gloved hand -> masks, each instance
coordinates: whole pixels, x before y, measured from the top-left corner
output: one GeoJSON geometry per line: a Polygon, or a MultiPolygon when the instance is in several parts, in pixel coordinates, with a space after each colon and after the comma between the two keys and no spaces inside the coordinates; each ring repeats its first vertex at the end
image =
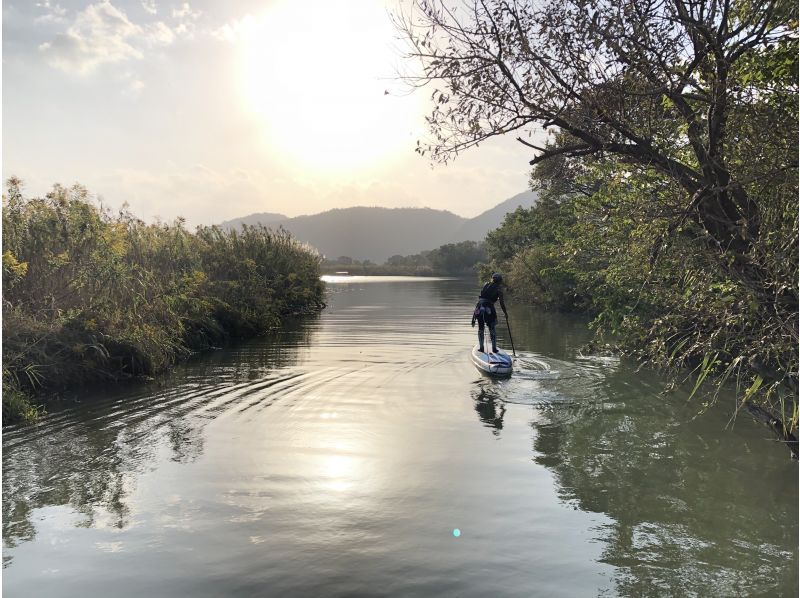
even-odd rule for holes
{"type": "Polygon", "coordinates": [[[471,326],[474,327],[475,325],[475,318],[473,317],[471,321],[471,326]]]}

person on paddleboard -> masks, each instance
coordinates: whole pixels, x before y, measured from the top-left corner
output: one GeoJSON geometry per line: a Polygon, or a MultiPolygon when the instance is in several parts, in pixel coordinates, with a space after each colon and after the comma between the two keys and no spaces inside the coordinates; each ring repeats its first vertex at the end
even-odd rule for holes
{"type": "Polygon", "coordinates": [[[481,290],[480,295],[473,314],[471,325],[474,327],[477,320],[479,327],[478,333],[479,341],[479,351],[484,353],[484,336],[485,326],[489,327],[493,353],[497,353],[496,338],[497,313],[494,304],[499,300],[502,311],[507,319],[507,313],[503,298],[502,287],[502,276],[498,273],[493,273],[491,277],[491,281],[486,283],[481,290]]]}

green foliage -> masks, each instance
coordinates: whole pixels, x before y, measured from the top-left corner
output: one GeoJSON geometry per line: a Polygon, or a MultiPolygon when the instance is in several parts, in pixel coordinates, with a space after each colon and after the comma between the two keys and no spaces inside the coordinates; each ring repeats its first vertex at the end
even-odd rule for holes
{"type": "Polygon", "coordinates": [[[536,207],[529,209],[519,207],[516,211],[508,213],[500,227],[489,232],[487,236],[487,252],[490,259],[496,262],[500,262],[510,259],[521,250],[536,242],[541,242],[546,230],[546,222],[542,213],[541,202],[536,207]]]}
{"type": "Polygon", "coordinates": [[[688,366],[701,383],[736,380],[750,412],[764,408],[787,425],[785,431],[797,431],[798,305],[798,3],[707,0],[667,2],[551,0],[535,3],[510,3],[499,0],[468,1],[459,15],[439,0],[420,2],[397,24],[423,68],[417,84],[435,83],[434,106],[427,121],[433,138],[417,148],[443,163],[492,136],[540,127],[550,134],[545,144],[518,138],[534,153],[533,183],[547,203],[514,214],[486,240],[493,266],[505,270],[516,295],[549,307],[585,310],[595,315],[595,328],[616,335],[629,352],[669,368],[688,366]]]}
{"type": "Polygon", "coordinates": [[[32,423],[36,421],[42,412],[42,408],[33,404],[28,396],[17,388],[9,384],[3,384],[2,414],[3,422],[15,422],[32,423]]]}
{"type": "Polygon", "coordinates": [[[449,275],[472,274],[476,264],[486,259],[486,254],[483,246],[473,241],[465,241],[458,243],[445,244],[429,252],[426,256],[434,272],[449,275]]]}
{"type": "Polygon", "coordinates": [[[282,231],[275,232],[259,227],[247,227],[240,232],[202,226],[194,233],[187,232],[181,219],[172,224],[147,225],[124,210],[116,214],[90,203],[86,190],[78,186],[68,189],[58,186],[43,198],[23,198],[20,180],[10,179],[3,207],[3,301],[4,391],[4,412],[9,417],[21,410],[6,406],[6,396],[18,406],[18,391],[38,392],[94,380],[112,380],[160,372],[185,356],[231,338],[255,335],[279,325],[283,318],[321,308],[323,291],[318,256],[282,231]]]}
{"type": "MultiPolygon", "coordinates": [[[[797,353],[798,223],[797,182],[795,173],[782,165],[796,163],[796,153],[780,142],[764,147],[763,136],[745,139],[755,125],[744,117],[731,128],[742,140],[734,150],[736,169],[754,172],[749,191],[760,200],[761,231],[746,259],[752,279],[740,276],[741,269],[731,268],[731,256],[708,245],[706,233],[694,222],[681,218],[680,189],[660,175],[616,161],[583,160],[587,175],[600,182],[585,193],[540,177],[555,177],[559,174],[536,167],[534,181],[558,192],[544,195],[545,201],[532,208],[509,214],[501,227],[487,236],[487,250],[492,259],[490,267],[503,270],[516,299],[548,308],[584,311],[594,315],[593,325],[599,334],[611,334],[627,353],[673,371],[679,377],[690,371],[696,382],[693,394],[712,383],[712,397],[727,381],[736,381],[742,401],[758,404],[778,415],[789,431],[797,431],[797,353]]],[[[782,129],[771,136],[779,139],[787,134],[782,129]]]]}

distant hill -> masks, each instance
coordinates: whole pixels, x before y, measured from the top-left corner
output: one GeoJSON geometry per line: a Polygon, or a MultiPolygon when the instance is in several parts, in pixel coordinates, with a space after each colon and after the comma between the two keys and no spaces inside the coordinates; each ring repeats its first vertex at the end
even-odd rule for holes
{"type": "Polygon", "coordinates": [[[290,219],[283,214],[262,212],[264,213],[256,213],[243,217],[227,221],[220,225],[224,228],[229,228],[240,227],[245,224],[248,225],[253,225],[262,224],[267,227],[290,219]]]}
{"type": "Polygon", "coordinates": [[[525,192],[517,195],[474,218],[467,219],[447,211],[424,208],[403,208],[357,207],[331,210],[317,214],[292,218],[270,213],[255,214],[221,223],[223,228],[234,228],[246,224],[260,223],[271,228],[283,227],[299,240],[314,246],[325,256],[332,259],[342,256],[382,263],[394,255],[409,255],[436,248],[446,243],[468,240],[482,241],[488,231],[499,226],[507,212],[515,210],[519,206],[528,207],[535,202],[535,193],[525,192]]]}
{"type": "Polygon", "coordinates": [[[529,208],[536,204],[538,195],[531,190],[520,193],[475,217],[465,221],[448,241],[455,242],[469,240],[482,241],[488,232],[498,227],[502,222],[507,213],[515,211],[518,207],[529,208]]]}
{"type": "MultiPolygon", "coordinates": [[[[425,208],[406,208],[355,207],[331,210],[318,214],[262,223],[271,227],[282,226],[299,240],[309,243],[329,258],[347,256],[360,260],[368,259],[380,264],[394,254],[406,255],[437,247],[448,240],[448,235],[457,229],[465,219],[450,212],[425,208]]],[[[223,223],[222,227],[237,227],[244,222],[253,223],[253,215],[223,223]]]]}

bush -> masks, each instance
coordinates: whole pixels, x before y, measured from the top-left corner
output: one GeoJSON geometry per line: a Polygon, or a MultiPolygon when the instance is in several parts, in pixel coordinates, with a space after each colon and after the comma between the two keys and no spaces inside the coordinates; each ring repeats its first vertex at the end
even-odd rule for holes
{"type": "Polygon", "coordinates": [[[278,326],[285,317],[321,309],[323,284],[320,280],[320,259],[312,249],[293,240],[285,231],[274,232],[262,227],[248,227],[239,232],[204,226],[188,233],[181,219],[171,224],[146,224],[125,210],[115,213],[91,203],[85,188],[57,186],[43,198],[24,198],[19,180],[10,179],[3,207],[3,272],[4,416],[31,416],[20,401],[21,392],[36,393],[96,380],[115,380],[161,372],[185,356],[232,338],[256,335],[278,326]]]}

